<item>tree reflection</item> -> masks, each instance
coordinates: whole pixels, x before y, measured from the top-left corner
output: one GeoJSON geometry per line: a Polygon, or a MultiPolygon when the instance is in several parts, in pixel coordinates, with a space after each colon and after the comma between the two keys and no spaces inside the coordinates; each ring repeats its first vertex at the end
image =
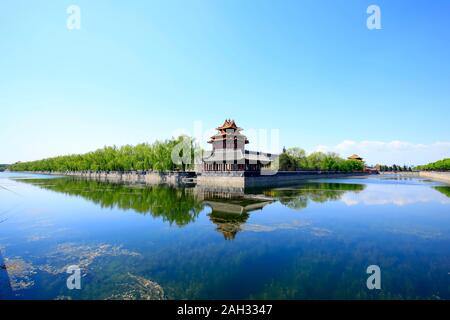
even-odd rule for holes
{"type": "Polygon", "coordinates": [[[450,187],[448,186],[436,186],[433,188],[446,196],[450,198],[450,187]]]}
{"type": "Polygon", "coordinates": [[[74,196],[79,196],[89,200],[99,205],[103,208],[117,208],[125,210],[130,209],[142,214],[148,214],[178,226],[183,226],[195,221],[205,206],[210,207],[212,212],[208,214],[210,219],[217,227],[217,231],[223,234],[226,240],[234,239],[237,233],[242,230],[241,226],[245,224],[251,211],[262,210],[264,206],[277,200],[282,204],[292,209],[299,210],[307,207],[310,201],[321,203],[328,201],[338,200],[347,192],[359,192],[365,189],[365,185],[359,184],[327,183],[306,183],[300,186],[293,188],[262,189],[254,193],[247,193],[243,190],[231,192],[214,190],[202,188],[186,188],[163,185],[130,185],[92,180],[73,178],[56,178],[52,179],[24,179],[19,181],[30,183],[41,188],[74,196]]]}
{"type": "Polygon", "coordinates": [[[197,217],[203,208],[203,204],[194,197],[192,189],[180,188],[159,185],[151,186],[128,185],[122,184],[72,178],[58,178],[54,179],[35,179],[19,180],[30,183],[39,187],[73,196],[80,196],[93,202],[99,205],[103,208],[119,208],[125,210],[131,209],[142,214],[149,214],[155,217],[161,218],[171,224],[174,223],[179,226],[183,226],[196,220],[197,217]]]}
{"type": "Polygon", "coordinates": [[[299,210],[306,208],[308,206],[308,202],[311,201],[319,203],[323,203],[329,201],[333,201],[340,200],[345,193],[350,192],[359,192],[365,189],[365,185],[361,184],[330,183],[308,183],[295,188],[282,188],[269,190],[264,192],[265,195],[275,198],[283,204],[292,209],[299,210]]]}

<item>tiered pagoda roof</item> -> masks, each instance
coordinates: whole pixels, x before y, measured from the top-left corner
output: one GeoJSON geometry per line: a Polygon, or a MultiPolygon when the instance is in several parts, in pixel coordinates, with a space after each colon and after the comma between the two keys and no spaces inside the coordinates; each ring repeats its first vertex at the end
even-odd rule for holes
{"type": "Polygon", "coordinates": [[[355,154],[352,155],[347,158],[350,160],[354,160],[363,161],[363,158],[355,154]]]}
{"type": "Polygon", "coordinates": [[[233,129],[239,131],[243,129],[238,127],[237,126],[234,120],[230,119],[226,119],[223,125],[216,128],[218,130],[223,133],[226,132],[227,129],[233,129]]]}
{"type": "Polygon", "coordinates": [[[212,136],[208,143],[212,143],[215,141],[223,140],[232,138],[245,139],[245,144],[248,144],[249,142],[245,135],[241,134],[241,132],[242,128],[238,127],[233,119],[226,119],[224,123],[220,126],[215,129],[219,131],[216,135],[212,136]]]}

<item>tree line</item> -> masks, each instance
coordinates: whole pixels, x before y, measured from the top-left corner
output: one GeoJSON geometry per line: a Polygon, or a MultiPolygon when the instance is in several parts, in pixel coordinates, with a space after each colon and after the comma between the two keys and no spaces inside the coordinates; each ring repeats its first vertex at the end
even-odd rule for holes
{"type": "Polygon", "coordinates": [[[170,171],[192,169],[194,156],[198,149],[195,148],[193,139],[185,136],[162,141],[157,141],[151,144],[147,143],[142,143],[135,146],[127,145],[120,147],[112,146],[108,146],[89,153],[68,155],[49,158],[41,160],[26,162],[20,162],[13,164],[8,168],[12,171],[50,171],[55,172],[78,171],[141,171],[170,171]],[[189,144],[189,154],[183,156],[185,160],[188,156],[189,161],[178,164],[172,160],[172,152],[176,146],[179,146],[183,144],[189,144]]]}
{"type": "Polygon", "coordinates": [[[450,158],[446,158],[441,160],[424,165],[418,166],[416,168],[417,170],[432,171],[450,171],[450,158]]]}
{"type": "Polygon", "coordinates": [[[377,164],[375,167],[378,171],[383,172],[409,172],[413,171],[413,168],[410,166],[402,165],[404,166],[397,165],[395,164],[390,166],[386,165],[381,165],[377,164]]]}
{"type": "MultiPolygon", "coordinates": [[[[83,154],[75,154],[55,157],[34,161],[15,163],[8,168],[12,171],[50,171],[55,172],[78,171],[117,171],[121,172],[130,171],[182,171],[194,169],[194,158],[202,153],[201,149],[194,145],[193,139],[185,136],[162,141],[157,141],[151,144],[147,143],[142,143],[135,146],[127,145],[121,147],[109,146],[83,154]],[[188,151],[181,151],[180,155],[183,159],[182,163],[175,163],[172,156],[175,147],[188,144],[188,151]],[[188,154],[181,153],[188,152],[188,154]]],[[[282,152],[279,157],[279,170],[284,171],[313,170],[348,172],[363,171],[365,167],[362,161],[342,159],[337,153],[330,153],[314,152],[308,155],[302,148],[291,148],[282,152]]]]}
{"type": "Polygon", "coordinates": [[[0,172],[5,171],[9,166],[10,165],[4,164],[0,164],[0,172]]]}
{"type": "Polygon", "coordinates": [[[282,154],[279,157],[279,169],[282,171],[316,170],[329,171],[351,172],[358,171],[363,171],[365,167],[364,163],[362,161],[354,160],[348,160],[341,158],[338,154],[334,153],[313,152],[308,155],[306,153],[303,149],[295,147],[295,148],[284,149],[282,154]]]}

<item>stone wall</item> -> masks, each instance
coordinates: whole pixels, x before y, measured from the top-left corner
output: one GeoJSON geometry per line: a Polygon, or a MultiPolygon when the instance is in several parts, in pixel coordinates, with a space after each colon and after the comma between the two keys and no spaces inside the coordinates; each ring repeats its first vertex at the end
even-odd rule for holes
{"type": "Polygon", "coordinates": [[[428,178],[431,179],[447,183],[448,184],[450,184],[450,172],[436,172],[424,171],[420,171],[419,174],[420,177],[428,178]]]}
{"type": "Polygon", "coordinates": [[[203,175],[198,175],[196,181],[197,181],[197,185],[201,186],[212,187],[219,186],[225,188],[245,188],[245,179],[247,179],[243,176],[214,175],[207,175],[201,174],[203,175]]]}
{"type": "Polygon", "coordinates": [[[87,171],[83,172],[33,172],[36,173],[57,175],[72,176],[104,181],[132,183],[155,184],[171,184],[176,185],[195,182],[198,186],[212,188],[217,187],[223,188],[238,189],[264,187],[271,187],[291,185],[310,179],[333,178],[364,176],[370,175],[366,173],[359,172],[351,173],[330,172],[312,171],[288,172],[281,171],[273,175],[260,175],[250,172],[237,171],[214,173],[215,172],[202,173],[188,172],[139,172],[135,171],[129,172],[94,172],[87,171]]]}
{"type": "Polygon", "coordinates": [[[277,174],[270,176],[264,176],[246,177],[245,184],[245,188],[265,187],[274,186],[272,187],[280,186],[284,186],[291,185],[307,180],[314,179],[337,178],[346,178],[350,177],[367,176],[371,174],[365,173],[336,173],[318,172],[314,172],[304,173],[306,172],[296,173],[297,172],[287,173],[281,172],[277,174]]]}
{"type": "Polygon", "coordinates": [[[162,183],[178,185],[184,183],[187,179],[191,179],[195,177],[195,172],[163,172],[147,171],[140,172],[136,171],[126,172],[115,172],[111,171],[109,172],[78,171],[74,172],[34,172],[36,173],[69,176],[79,177],[103,181],[133,183],[156,184],[162,184],[162,183]]]}
{"type": "Polygon", "coordinates": [[[210,187],[219,186],[226,188],[246,188],[267,187],[271,187],[291,185],[310,179],[333,178],[351,177],[358,176],[366,176],[370,174],[366,173],[349,173],[310,171],[304,171],[302,172],[279,172],[273,175],[248,175],[242,172],[218,173],[199,174],[197,177],[197,185],[210,187]]]}

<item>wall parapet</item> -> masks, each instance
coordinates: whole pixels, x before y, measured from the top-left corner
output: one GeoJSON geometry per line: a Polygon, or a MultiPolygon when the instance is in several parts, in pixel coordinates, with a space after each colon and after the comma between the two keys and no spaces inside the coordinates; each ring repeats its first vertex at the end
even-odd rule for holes
{"type": "Polygon", "coordinates": [[[145,171],[141,172],[137,171],[122,172],[112,171],[84,171],[50,172],[40,171],[35,173],[78,177],[103,181],[148,184],[171,184],[176,185],[191,184],[195,183],[199,186],[229,188],[241,188],[274,187],[278,186],[291,185],[311,179],[353,177],[370,175],[369,173],[361,172],[353,172],[349,173],[325,171],[281,171],[273,175],[255,174],[249,174],[243,171],[217,172],[201,172],[197,173],[193,171],[183,172],[167,172],[145,171]]]}
{"type": "Polygon", "coordinates": [[[181,172],[175,171],[162,172],[154,171],[126,171],[122,172],[118,171],[67,171],[65,172],[45,171],[34,172],[34,173],[63,176],[68,176],[85,178],[103,181],[136,183],[151,184],[183,184],[189,179],[195,178],[196,174],[192,171],[181,172]]]}
{"type": "Polygon", "coordinates": [[[300,172],[286,171],[284,172],[279,172],[273,175],[248,175],[244,174],[240,175],[226,173],[224,174],[219,173],[211,174],[202,174],[197,176],[197,185],[202,186],[209,186],[207,187],[219,186],[227,188],[248,188],[271,187],[291,185],[311,179],[332,178],[357,177],[370,175],[369,173],[361,172],[344,173],[340,172],[310,171],[300,172]]]}

